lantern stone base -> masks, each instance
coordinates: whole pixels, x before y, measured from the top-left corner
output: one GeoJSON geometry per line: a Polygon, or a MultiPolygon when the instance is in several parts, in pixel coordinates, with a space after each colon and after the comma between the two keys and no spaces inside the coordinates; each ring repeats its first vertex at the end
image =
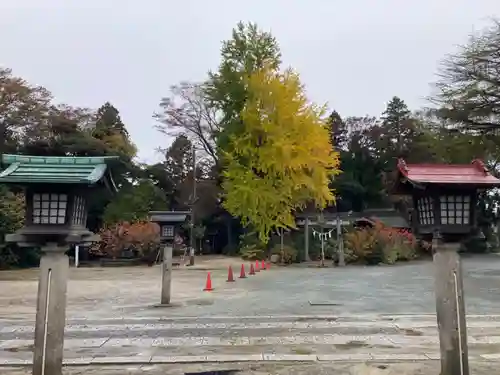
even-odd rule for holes
{"type": "Polygon", "coordinates": [[[33,363],[33,375],[41,375],[45,374],[58,375],[62,374],[64,335],[66,308],[66,301],[67,281],[69,269],[69,261],[68,256],[64,254],[68,247],[60,247],[55,244],[49,244],[41,248],[42,254],[40,265],[40,274],[38,290],[35,330],[34,354],[33,363]]]}
{"type": "MultiPolygon", "coordinates": [[[[27,225],[14,233],[5,235],[6,242],[15,242],[21,247],[37,247],[46,243],[55,243],[64,245],[69,244],[74,244],[87,245],[100,240],[100,236],[95,234],[83,227],[72,227],[70,226],[61,228],[47,225],[27,225]]],[[[51,248],[51,244],[48,248],[51,248]]]]}
{"type": "Polygon", "coordinates": [[[15,242],[22,247],[40,247],[42,254],[39,267],[40,271],[37,300],[37,308],[35,328],[34,356],[33,365],[33,375],[62,375],[65,317],[66,313],[66,295],[69,266],[69,258],[65,253],[68,249],[68,244],[88,244],[100,239],[99,235],[95,235],[84,227],[78,226],[57,227],[42,225],[28,225],[14,233],[6,235],[6,242],[15,242]]]}
{"type": "Polygon", "coordinates": [[[439,333],[441,357],[441,375],[469,375],[467,336],[466,318],[464,302],[462,269],[460,258],[458,251],[460,243],[444,243],[440,241],[435,241],[436,245],[433,260],[435,267],[435,284],[437,319],[439,333]]]}
{"type": "Polygon", "coordinates": [[[173,249],[171,244],[164,245],[163,252],[162,275],[161,302],[161,306],[169,305],[171,298],[171,291],[172,269],[172,265],[173,249]]]}

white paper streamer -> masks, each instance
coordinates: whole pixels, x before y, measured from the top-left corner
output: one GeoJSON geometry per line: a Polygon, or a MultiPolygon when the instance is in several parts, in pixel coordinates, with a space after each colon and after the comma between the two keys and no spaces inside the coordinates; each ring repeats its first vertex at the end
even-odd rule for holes
{"type": "Polygon", "coordinates": [[[325,240],[328,238],[332,238],[332,234],[334,230],[334,229],[329,230],[331,231],[325,232],[319,232],[314,229],[313,230],[313,238],[316,238],[317,235],[319,239],[325,240]]]}

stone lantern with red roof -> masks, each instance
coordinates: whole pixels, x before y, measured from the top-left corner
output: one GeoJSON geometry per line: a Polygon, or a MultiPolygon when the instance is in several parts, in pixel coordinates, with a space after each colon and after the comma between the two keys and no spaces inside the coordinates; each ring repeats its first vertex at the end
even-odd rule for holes
{"type": "Polygon", "coordinates": [[[401,158],[397,166],[397,178],[394,190],[395,194],[411,195],[413,199],[413,225],[416,232],[421,235],[433,236],[435,275],[436,306],[441,350],[441,375],[463,374],[469,375],[466,325],[461,264],[457,250],[461,241],[472,234],[476,223],[476,205],[479,192],[499,186],[500,181],[489,172],[482,161],[476,160],[466,165],[434,164],[408,164],[401,158]]]}
{"type": "Polygon", "coordinates": [[[401,193],[411,194],[414,202],[416,224],[415,228],[419,234],[438,234],[448,241],[459,241],[471,233],[474,227],[476,219],[475,210],[478,192],[482,190],[500,186],[500,180],[490,174],[481,160],[474,160],[471,164],[465,165],[430,164],[407,164],[401,158],[398,163],[398,178],[396,192],[401,193]]]}

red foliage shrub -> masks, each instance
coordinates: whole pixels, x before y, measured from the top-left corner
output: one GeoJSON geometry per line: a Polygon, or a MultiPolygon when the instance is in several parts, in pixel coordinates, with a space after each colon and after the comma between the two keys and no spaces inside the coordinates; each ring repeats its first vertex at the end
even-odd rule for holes
{"type": "Polygon", "coordinates": [[[120,223],[101,229],[100,233],[101,241],[89,250],[96,255],[105,256],[113,258],[120,257],[124,251],[132,251],[136,256],[141,257],[149,255],[152,251],[156,251],[158,247],[160,239],[160,229],[158,225],[148,221],[143,222],[137,222],[133,223],[125,222],[120,223]]]}
{"type": "Polygon", "coordinates": [[[379,221],[372,227],[358,228],[346,235],[346,242],[347,246],[352,253],[353,260],[364,261],[371,263],[377,263],[381,262],[388,263],[393,263],[399,260],[407,260],[414,259],[416,255],[417,242],[414,236],[409,230],[387,227],[379,221]]]}

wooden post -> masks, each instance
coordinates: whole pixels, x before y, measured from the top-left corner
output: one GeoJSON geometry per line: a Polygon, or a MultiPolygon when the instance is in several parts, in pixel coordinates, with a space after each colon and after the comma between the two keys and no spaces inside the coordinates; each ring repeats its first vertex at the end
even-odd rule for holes
{"type": "Polygon", "coordinates": [[[433,245],[437,245],[434,250],[433,260],[435,267],[435,285],[437,320],[439,333],[441,358],[441,375],[469,375],[466,317],[463,290],[463,286],[462,269],[459,255],[457,251],[459,247],[459,243],[444,243],[439,240],[439,234],[433,239],[433,245]]]}
{"type": "Polygon", "coordinates": [[[324,225],[322,220],[321,225],[321,259],[320,266],[323,267],[324,267],[325,256],[324,245],[325,240],[324,233],[324,225]]]}
{"type": "Polygon", "coordinates": [[[307,216],[305,219],[305,224],[304,228],[305,234],[305,244],[304,255],[305,261],[310,261],[309,250],[309,219],[307,216]]]}
{"type": "Polygon", "coordinates": [[[345,258],[343,242],[342,229],[342,221],[339,214],[337,212],[336,223],[337,232],[336,235],[337,243],[338,261],[338,265],[341,267],[345,266],[345,258]]]}
{"type": "Polygon", "coordinates": [[[280,252],[283,260],[284,256],[284,237],[283,239],[284,233],[283,228],[280,228],[280,252]]]}

